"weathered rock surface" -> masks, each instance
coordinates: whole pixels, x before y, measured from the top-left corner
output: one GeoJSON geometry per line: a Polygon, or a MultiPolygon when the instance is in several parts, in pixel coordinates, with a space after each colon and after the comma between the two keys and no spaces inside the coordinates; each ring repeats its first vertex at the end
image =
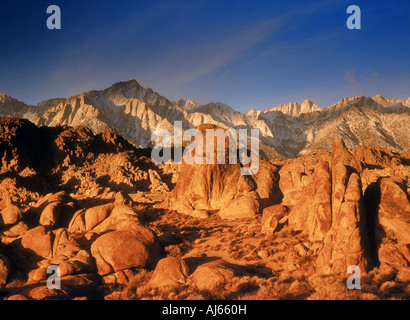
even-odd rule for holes
{"type": "MultiPolygon", "coordinates": [[[[279,176],[277,167],[266,161],[260,160],[259,166],[259,170],[254,176],[242,175],[240,164],[228,164],[229,150],[229,146],[226,142],[224,153],[225,158],[225,163],[217,164],[206,164],[207,159],[210,151],[206,150],[205,144],[201,146],[205,149],[202,154],[200,153],[197,157],[201,158],[204,164],[191,164],[183,163],[178,181],[170,197],[170,208],[186,214],[190,214],[196,210],[219,210],[219,214],[222,218],[229,219],[252,217],[259,212],[260,205],[265,206],[280,201],[281,195],[278,185],[279,176]]],[[[201,125],[197,129],[203,133],[204,140],[206,140],[206,130],[210,125],[201,125]]],[[[214,155],[214,159],[218,159],[218,151],[215,146],[214,155]]],[[[212,129],[221,129],[215,126],[211,126],[212,129]]]]}
{"type": "Polygon", "coordinates": [[[189,269],[187,265],[183,259],[176,257],[168,257],[160,260],[157,264],[154,271],[148,284],[153,287],[176,287],[182,284],[185,284],[189,274],[189,269]]]}
{"type": "Polygon", "coordinates": [[[345,273],[349,265],[357,265],[364,270],[369,266],[369,246],[367,242],[367,222],[362,203],[362,189],[360,177],[361,167],[353,156],[345,146],[343,140],[339,139],[335,141],[331,156],[331,162],[324,161],[316,165],[312,179],[302,191],[289,214],[289,224],[296,229],[305,231],[312,241],[323,241],[323,246],[320,250],[316,264],[317,269],[324,273],[345,273]]]}
{"type": "Polygon", "coordinates": [[[91,230],[98,225],[108,217],[115,206],[111,203],[108,204],[92,207],[86,210],[82,209],[76,212],[73,217],[69,224],[68,228],[70,232],[85,232],[91,230]]]}
{"type": "Polygon", "coordinates": [[[255,185],[252,179],[240,175],[240,167],[235,165],[195,165],[183,165],[178,182],[172,193],[170,207],[180,212],[188,214],[196,209],[215,210],[220,210],[232,200],[236,197],[238,198],[242,195],[255,190],[255,185]]]}
{"type": "Polygon", "coordinates": [[[386,233],[391,233],[391,235],[401,243],[406,244],[410,244],[410,208],[409,197],[404,188],[405,184],[401,181],[398,181],[391,178],[384,178],[380,180],[380,191],[379,218],[379,222],[386,233]]]}
{"type": "Polygon", "coordinates": [[[291,210],[289,214],[289,224],[298,230],[306,230],[309,234],[310,239],[315,240],[323,240],[331,226],[332,220],[332,206],[331,208],[332,189],[331,176],[329,172],[329,163],[325,161],[326,162],[319,163],[315,169],[313,180],[305,188],[301,196],[295,205],[291,210]]]}
{"type": "Polygon", "coordinates": [[[280,225],[282,225],[286,222],[288,221],[287,217],[289,210],[289,208],[285,206],[281,205],[275,205],[267,207],[263,211],[261,223],[262,225],[261,231],[265,233],[272,233],[276,231],[280,225]],[[285,217],[287,219],[284,221],[285,217]]]}
{"type": "Polygon", "coordinates": [[[59,220],[62,210],[63,204],[60,202],[56,201],[48,204],[44,209],[41,214],[40,219],[40,224],[44,226],[51,226],[55,224],[59,220]]]}
{"type": "Polygon", "coordinates": [[[193,284],[200,290],[204,291],[205,290],[210,292],[221,289],[224,285],[232,281],[236,274],[234,269],[233,269],[224,261],[219,260],[203,264],[198,267],[191,276],[193,284]]]}
{"type": "Polygon", "coordinates": [[[160,258],[160,246],[156,236],[151,230],[142,227],[138,230],[128,231],[114,231],[104,234],[94,241],[91,247],[91,251],[92,255],[96,261],[99,275],[104,275],[126,269],[133,268],[152,268],[160,258]]]}
{"type": "Polygon", "coordinates": [[[51,232],[47,232],[44,226],[38,226],[26,232],[23,237],[21,241],[22,248],[26,249],[28,254],[33,254],[36,256],[43,258],[51,258],[52,254],[53,236],[51,232]]]}
{"type": "Polygon", "coordinates": [[[363,234],[367,232],[362,209],[360,202],[362,195],[360,176],[361,169],[357,162],[345,146],[343,140],[340,139],[335,141],[332,153],[332,160],[331,164],[332,174],[332,214],[329,232],[325,235],[324,246],[319,255],[317,262],[317,267],[326,273],[334,272],[337,273],[345,273],[349,265],[358,265],[362,270],[366,270],[368,263],[364,254],[365,248],[361,245],[364,243],[363,234]]]}
{"type": "Polygon", "coordinates": [[[281,167],[279,171],[280,177],[279,186],[280,190],[283,195],[282,204],[293,207],[299,199],[304,194],[304,188],[313,180],[314,170],[318,164],[325,161],[329,162],[332,160],[329,152],[323,150],[313,155],[308,155],[290,160],[278,162],[281,167]]]}
{"type": "Polygon", "coordinates": [[[382,265],[386,264],[397,269],[408,268],[410,265],[410,252],[409,248],[410,240],[410,208],[409,197],[405,190],[403,181],[392,178],[382,178],[376,185],[380,193],[380,201],[378,211],[378,225],[376,225],[375,244],[378,248],[376,253],[378,261],[376,261],[382,265]]]}
{"type": "Polygon", "coordinates": [[[9,203],[1,212],[1,217],[4,225],[12,225],[17,223],[21,220],[22,216],[22,212],[21,211],[16,205],[10,204],[9,203]]]}
{"type": "Polygon", "coordinates": [[[255,214],[259,213],[259,209],[260,207],[257,195],[250,193],[252,194],[246,194],[238,198],[232,200],[227,203],[219,210],[218,214],[221,218],[226,219],[254,218],[255,218],[255,214]]]}
{"type": "Polygon", "coordinates": [[[0,255],[0,288],[2,288],[7,282],[8,277],[10,270],[10,264],[9,259],[5,256],[1,254],[0,255]]]}

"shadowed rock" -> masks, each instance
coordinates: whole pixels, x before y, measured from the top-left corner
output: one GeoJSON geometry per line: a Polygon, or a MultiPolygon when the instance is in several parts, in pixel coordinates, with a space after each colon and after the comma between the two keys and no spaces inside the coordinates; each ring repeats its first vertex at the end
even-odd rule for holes
{"type": "Polygon", "coordinates": [[[306,230],[309,234],[311,240],[323,240],[330,228],[332,221],[331,198],[332,193],[331,182],[331,177],[329,171],[329,163],[326,161],[317,165],[315,169],[313,181],[309,183],[304,190],[303,194],[289,213],[289,224],[298,230],[306,230]]]}
{"type": "Polygon", "coordinates": [[[391,178],[382,178],[379,183],[380,193],[380,202],[378,210],[378,225],[376,225],[375,244],[377,252],[377,258],[380,265],[388,265],[397,269],[406,268],[410,266],[410,252],[409,248],[410,240],[410,207],[409,198],[404,188],[403,183],[399,180],[391,178]]]}
{"type": "Polygon", "coordinates": [[[9,272],[10,274],[10,264],[9,259],[5,256],[1,254],[0,255],[0,288],[1,288],[7,283],[9,272]]]}
{"type": "Polygon", "coordinates": [[[363,272],[369,267],[364,254],[366,244],[362,237],[367,231],[363,220],[364,215],[360,201],[362,196],[360,176],[360,167],[341,139],[336,139],[332,152],[332,160],[331,164],[332,174],[332,206],[331,225],[329,230],[324,239],[324,247],[320,252],[317,261],[317,268],[325,273],[345,273],[349,265],[356,265],[360,267],[363,272]]]}

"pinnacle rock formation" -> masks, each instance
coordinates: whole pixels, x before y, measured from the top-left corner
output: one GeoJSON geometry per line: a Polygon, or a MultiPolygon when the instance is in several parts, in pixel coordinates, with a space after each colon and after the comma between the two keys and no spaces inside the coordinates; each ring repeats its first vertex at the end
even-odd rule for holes
{"type": "Polygon", "coordinates": [[[296,228],[308,232],[310,239],[314,240],[323,241],[323,247],[320,251],[317,261],[317,268],[325,273],[336,272],[344,273],[349,265],[357,265],[366,271],[367,263],[364,254],[362,234],[365,224],[362,220],[364,216],[361,203],[362,194],[360,176],[360,167],[355,159],[346,147],[342,139],[335,140],[330,163],[326,161],[317,164],[311,182],[303,189],[303,193],[289,213],[289,224],[296,228]]]}
{"type": "Polygon", "coordinates": [[[400,179],[394,178],[381,178],[370,186],[366,195],[369,201],[373,201],[373,205],[369,204],[369,208],[373,214],[379,214],[375,217],[371,217],[372,221],[372,225],[375,229],[373,237],[374,245],[372,255],[377,265],[388,265],[399,269],[410,266],[410,253],[409,249],[410,237],[410,207],[409,196],[405,188],[405,184],[400,179]]]}
{"type": "Polygon", "coordinates": [[[345,272],[350,265],[360,266],[361,270],[366,270],[368,266],[367,261],[364,255],[365,250],[362,245],[364,241],[363,236],[364,229],[366,228],[364,221],[365,218],[361,203],[362,191],[360,177],[360,168],[355,159],[347,149],[344,144],[343,140],[336,140],[333,148],[331,165],[332,171],[332,206],[331,225],[329,231],[326,235],[324,241],[324,247],[320,253],[317,263],[318,267],[322,267],[325,272],[329,270],[329,266],[332,271],[345,272]]]}
{"type": "MultiPolygon", "coordinates": [[[[302,230],[308,234],[310,239],[322,243],[316,262],[316,267],[319,272],[327,274],[344,273],[350,265],[359,266],[363,273],[377,267],[388,265],[392,267],[401,268],[408,265],[410,256],[407,245],[409,232],[408,215],[410,211],[409,198],[407,191],[406,182],[397,177],[383,177],[388,171],[377,169],[369,171],[369,168],[378,168],[390,162],[397,172],[406,175],[407,167],[405,158],[381,149],[361,147],[355,149],[353,153],[347,149],[342,139],[335,140],[333,149],[327,160],[315,165],[314,173],[310,175],[309,182],[303,187],[301,194],[297,193],[297,202],[290,202],[287,197],[294,195],[295,191],[289,193],[288,189],[293,190],[294,186],[288,182],[281,182],[281,189],[285,196],[283,200],[291,207],[288,219],[289,225],[298,230],[302,230]],[[364,190],[362,181],[366,182],[364,190]],[[367,177],[372,177],[370,182],[367,177]],[[353,154],[357,155],[358,161],[353,154]]],[[[304,165],[297,162],[291,165],[302,172],[307,170],[304,165]]],[[[284,165],[281,170],[285,179],[289,174],[284,165]]]]}

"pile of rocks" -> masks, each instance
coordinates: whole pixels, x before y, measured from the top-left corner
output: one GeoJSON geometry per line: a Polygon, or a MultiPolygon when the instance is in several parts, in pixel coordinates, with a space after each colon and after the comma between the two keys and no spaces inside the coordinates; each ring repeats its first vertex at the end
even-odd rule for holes
{"type": "Polygon", "coordinates": [[[46,282],[50,276],[47,272],[50,266],[58,266],[61,279],[61,290],[58,290],[58,298],[73,298],[79,295],[93,297],[98,296],[98,284],[115,282],[119,278],[133,274],[140,268],[154,268],[161,256],[161,248],[155,232],[150,229],[141,222],[133,201],[126,194],[118,193],[115,201],[87,208],[78,208],[76,202],[65,191],[54,194],[49,194],[39,200],[34,206],[23,212],[16,206],[7,202],[1,212],[1,236],[2,248],[0,256],[0,286],[3,287],[6,283],[25,282],[24,286],[17,290],[19,295],[34,299],[53,298],[57,291],[48,289],[46,282]]]}

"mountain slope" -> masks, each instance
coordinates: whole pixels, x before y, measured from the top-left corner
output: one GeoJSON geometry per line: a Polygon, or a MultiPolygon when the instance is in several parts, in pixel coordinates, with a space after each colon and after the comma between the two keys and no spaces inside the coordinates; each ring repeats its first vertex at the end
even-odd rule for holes
{"type": "Polygon", "coordinates": [[[0,116],[9,116],[28,119],[35,123],[40,119],[42,112],[42,107],[39,108],[32,106],[27,105],[22,102],[15,99],[5,94],[0,94],[0,116]]]}
{"type": "Polygon", "coordinates": [[[362,145],[380,146],[396,151],[410,152],[410,98],[398,100],[385,98],[380,95],[371,98],[362,96],[345,98],[326,108],[321,108],[308,99],[299,104],[295,103],[284,104],[264,111],[254,110],[244,113],[240,113],[229,106],[220,102],[200,105],[193,101],[182,99],[171,101],[149,88],[144,88],[135,80],[116,83],[107,89],[90,91],[65,99],[60,98],[43,101],[36,106],[29,106],[6,95],[0,95],[0,115],[26,118],[37,125],[55,126],[59,125],[78,126],[87,126],[95,135],[112,127],[136,146],[147,147],[152,145],[151,134],[158,128],[168,129],[172,134],[175,121],[181,121],[183,130],[196,127],[202,123],[209,123],[225,128],[259,129],[262,155],[269,158],[289,158],[320,150],[324,148],[330,150],[334,139],[342,137],[350,148],[362,145]]]}

